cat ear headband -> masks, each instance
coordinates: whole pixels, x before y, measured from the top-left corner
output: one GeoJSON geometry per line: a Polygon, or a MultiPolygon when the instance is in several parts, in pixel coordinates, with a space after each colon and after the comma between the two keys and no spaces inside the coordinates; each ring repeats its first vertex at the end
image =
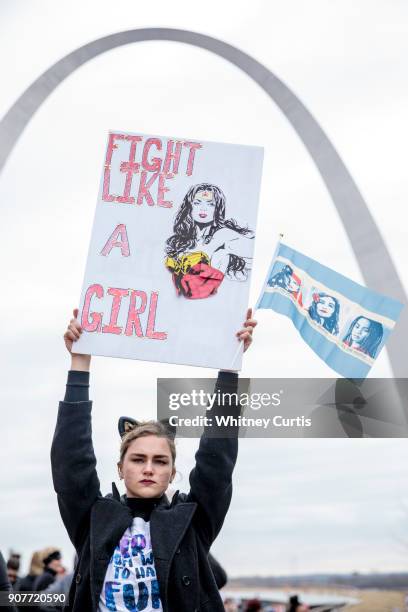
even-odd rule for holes
{"type": "MultiPolygon", "coordinates": [[[[120,437],[122,438],[128,433],[137,427],[143,424],[142,423],[130,417],[123,416],[118,419],[118,429],[120,437]]],[[[170,438],[174,440],[176,433],[176,427],[169,424],[169,419],[164,419],[159,421],[164,427],[166,431],[170,438]]]]}

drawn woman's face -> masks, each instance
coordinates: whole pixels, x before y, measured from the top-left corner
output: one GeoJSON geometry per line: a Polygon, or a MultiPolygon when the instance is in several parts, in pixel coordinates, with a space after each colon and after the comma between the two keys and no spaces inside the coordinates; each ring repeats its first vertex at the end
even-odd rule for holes
{"type": "Polygon", "coordinates": [[[335,310],[335,303],[334,299],[329,296],[321,296],[319,300],[316,305],[316,311],[319,317],[324,318],[330,318],[333,314],[335,310]]]}
{"type": "Polygon", "coordinates": [[[193,201],[192,206],[192,211],[191,215],[194,222],[201,224],[205,224],[212,223],[214,217],[215,207],[215,203],[213,193],[210,191],[198,191],[193,201]]]}
{"type": "Polygon", "coordinates": [[[353,343],[360,345],[362,344],[369,334],[370,328],[370,322],[368,319],[361,317],[354,325],[351,334],[351,339],[353,343]]]}

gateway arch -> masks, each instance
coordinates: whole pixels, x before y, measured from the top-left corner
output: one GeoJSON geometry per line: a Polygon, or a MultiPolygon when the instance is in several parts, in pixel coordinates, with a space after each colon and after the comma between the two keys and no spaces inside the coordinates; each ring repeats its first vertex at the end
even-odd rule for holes
{"type": "MultiPolygon", "coordinates": [[[[315,163],[330,194],[347,234],[366,285],[373,289],[387,294],[408,305],[408,299],[397,271],[379,230],[356,184],[329,139],[309,111],[287,86],[262,64],[233,46],[211,37],[186,30],[159,28],[145,28],[119,32],[93,41],[77,49],[54,64],[32,83],[9,110],[0,123],[0,172],[6,162],[11,151],[35,112],[58,85],[78,68],[93,58],[112,49],[131,43],[147,41],[172,41],[188,44],[205,49],[227,60],[243,71],[263,89],[281,110],[293,127],[315,163]]],[[[404,308],[396,329],[386,344],[394,377],[408,377],[408,308],[404,308]]]]}

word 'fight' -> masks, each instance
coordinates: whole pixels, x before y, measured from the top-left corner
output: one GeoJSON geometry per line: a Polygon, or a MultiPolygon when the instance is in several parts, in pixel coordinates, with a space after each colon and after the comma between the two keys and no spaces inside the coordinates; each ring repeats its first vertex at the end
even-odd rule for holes
{"type": "Polygon", "coordinates": [[[165,148],[161,139],[156,137],[146,138],[139,135],[132,135],[117,133],[110,133],[105,161],[102,200],[106,202],[115,202],[141,205],[145,201],[150,206],[155,205],[171,209],[173,203],[165,198],[165,194],[170,190],[166,182],[184,171],[187,176],[192,176],[197,149],[201,149],[202,145],[196,142],[177,140],[168,140],[165,148]],[[111,193],[112,183],[116,186],[116,191],[123,190],[121,194],[111,193]],[[124,186],[122,176],[125,175],[124,186]],[[151,193],[155,195],[156,201],[151,193]]]}

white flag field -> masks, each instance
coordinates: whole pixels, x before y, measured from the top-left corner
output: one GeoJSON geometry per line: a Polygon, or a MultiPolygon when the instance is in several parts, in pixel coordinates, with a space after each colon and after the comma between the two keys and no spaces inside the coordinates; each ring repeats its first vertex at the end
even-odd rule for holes
{"type": "MultiPolygon", "coordinates": [[[[236,333],[242,326],[248,303],[264,149],[259,147],[117,132],[109,133],[80,301],[79,319],[84,331],[75,345],[75,352],[135,359],[219,368],[230,368],[237,349],[236,333]]],[[[237,370],[242,365],[240,354],[233,365],[237,370]]]]}

